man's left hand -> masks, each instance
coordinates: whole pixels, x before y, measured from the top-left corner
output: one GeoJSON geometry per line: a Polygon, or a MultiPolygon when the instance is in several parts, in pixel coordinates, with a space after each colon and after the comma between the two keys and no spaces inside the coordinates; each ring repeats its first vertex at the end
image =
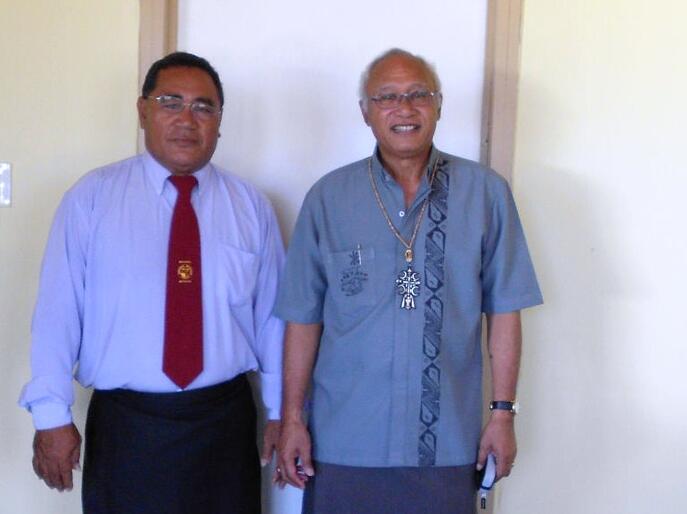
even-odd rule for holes
{"type": "Polygon", "coordinates": [[[478,470],[482,469],[485,465],[488,453],[493,453],[495,457],[497,470],[496,479],[500,479],[509,475],[514,464],[517,449],[514,426],[514,414],[503,411],[493,411],[490,419],[483,431],[480,443],[477,465],[478,470]]]}
{"type": "Polygon", "coordinates": [[[264,429],[262,450],[261,453],[261,466],[263,467],[270,463],[273,455],[276,450],[280,435],[281,422],[278,420],[268,420],[264,429]]]}

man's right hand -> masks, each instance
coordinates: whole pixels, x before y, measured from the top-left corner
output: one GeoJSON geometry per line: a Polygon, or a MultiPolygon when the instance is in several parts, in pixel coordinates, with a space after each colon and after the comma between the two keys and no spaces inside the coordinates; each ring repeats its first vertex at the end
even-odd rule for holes
{"type": "Polygon", "coordinates": [[[314,470],[311,458],[311,443],[310,436],[305,425],[302,421],[292,421],[286,422],[282,421],[278,452],[278,462],[277,475],[274,480],[280,485],[287,483],[300,489],[304,489],[308,478],[314,476],[314,470]],[[298,458],[300,461],[298,468],[296,462],[298,458]]]}
{"type": "Polygon", "coordinates": [[[73,486],[72,471],[79,468],[81,437],[75,425],[72,424],[45,430],[36,430],[33,445],[34,450],[33,467],[37,476],[44,481],[49,487],[60,491],[71,490],[73,486]]]}

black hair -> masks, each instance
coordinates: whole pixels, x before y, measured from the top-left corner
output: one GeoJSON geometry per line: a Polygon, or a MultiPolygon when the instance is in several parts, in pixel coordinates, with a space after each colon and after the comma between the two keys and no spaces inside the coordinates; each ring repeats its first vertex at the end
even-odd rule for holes
{"type": "Polygon", "coordinates": [[[142,88],[142,97],[147,98],[156,86],[158,75],[162,70],[174,67],[188,67],[201,69],[209,75],[216,87],[220,102],[220,107],[224,106],[224,97],[222,85],[219,76],[217,72],[206,59],[190,53],[184,52],[174,52],[153,63],[147,73],[142,88]]]}

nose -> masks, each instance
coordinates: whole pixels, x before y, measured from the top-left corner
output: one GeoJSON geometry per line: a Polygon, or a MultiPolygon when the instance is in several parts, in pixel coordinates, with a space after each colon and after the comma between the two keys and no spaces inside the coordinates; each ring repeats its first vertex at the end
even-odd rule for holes
{"type": "Polygon", "coordinates": [[[177,123],[180,123],[186,125],[190,125],[194,126],[197,125],[197,121],[196,117],[191,110],[191,105],[184,105],[181,111],[176,115],[176,119],[177,123]]]}
{"type": "Polygon", "coordinates": [[[400,96],[398,105],[396,108],[396,112],[406,113],[411,112],[415,110],[415,108],[410,99],[407,95],[402,95],[404,96],[400,96]]]}
{"type": "Polygon", "coordinates": [[[395,109],[395,113],[407,114],[411,114],[416,112],[416,106],[412,102],[411,98],[409,94],[400,94],[398,98],[398,103],[395,109]]]}

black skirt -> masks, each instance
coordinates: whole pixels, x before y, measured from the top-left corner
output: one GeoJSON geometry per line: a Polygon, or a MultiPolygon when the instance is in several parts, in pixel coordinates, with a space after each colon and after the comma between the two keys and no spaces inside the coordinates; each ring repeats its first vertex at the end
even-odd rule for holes
{"type": "Polygon", "coordinates": [[[85,514],[260,514],[260,471],[256,440],[256,412],[247,378],[242,375],[230,381],[211,387],[175,393],[143,393],[126,390],[96,390],[92,396],[87,419],[82,497],[85,514]]]}

